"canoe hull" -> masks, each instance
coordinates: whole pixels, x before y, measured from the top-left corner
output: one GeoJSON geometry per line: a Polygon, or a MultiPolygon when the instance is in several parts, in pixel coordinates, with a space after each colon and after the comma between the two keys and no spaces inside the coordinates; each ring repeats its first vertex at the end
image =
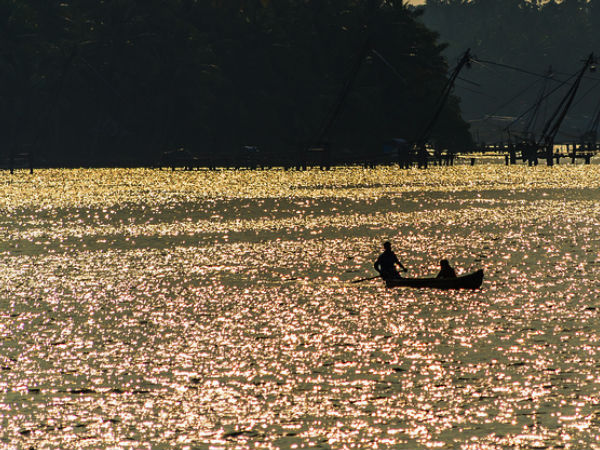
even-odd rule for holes
{"type": "Polygon", "coordinates": [[[387,288],[400,287],[424,288],[445,289],[477,289],[481,287],[484,274],[482,269],[475,272],[454,278],[395,278],[385,280],[387,288]]]}

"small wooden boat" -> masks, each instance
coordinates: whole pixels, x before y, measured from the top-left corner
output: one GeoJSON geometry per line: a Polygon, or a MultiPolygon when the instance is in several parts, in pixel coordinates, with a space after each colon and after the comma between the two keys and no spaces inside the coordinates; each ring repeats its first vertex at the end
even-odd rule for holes
{"type": "Polygon", "coordinates": [[[400,287],[429,288],[442,289],[478,289],[482,285],[484,273],[481,269],[475,272],[453,278],[391,278],[385,280],[387,288],[400,287]]]}

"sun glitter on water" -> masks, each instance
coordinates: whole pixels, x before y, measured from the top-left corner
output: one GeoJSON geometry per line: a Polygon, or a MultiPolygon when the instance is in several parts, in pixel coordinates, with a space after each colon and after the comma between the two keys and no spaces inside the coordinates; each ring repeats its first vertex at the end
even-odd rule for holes
{"type": "Polygon", "coordinates": [[[600,171],[598,166],[523,167],[486,164],[420,170],[340,168],[330,171],[239,171],[175,172],[147,170],[43,170],[32,175],[0,173],[3,286],[0,302],[0,406],[4,420],[0,438],[8,448],[380,448],[596,448],[598,436],[598,330],[600,171]],[[349,281],[375,274],[372,265],[384,239],[390,239],[411,277],[435,273],[440,258],[448,258],[461,273],[483,267],[487,276],[481,291],[386,290],[378,280],[357,284],[349,281]]]}

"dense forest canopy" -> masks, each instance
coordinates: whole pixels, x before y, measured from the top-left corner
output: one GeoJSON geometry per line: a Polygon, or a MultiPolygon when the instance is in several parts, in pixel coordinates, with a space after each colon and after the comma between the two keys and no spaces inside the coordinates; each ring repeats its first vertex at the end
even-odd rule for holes
{"type": "MultiPolygon", "coordinates": [[[[33,149],[40,158],[54,163],[81,164],[116,161],[151,162],[164,151],[182,147],[200,155],[230,154],[244,145],[256,145],[273,158],[283,158],[315,139],[345,86],[348,90],[339,113],[323,138],[331,141],[336,151],[346,149],[359,158],[380,152],[385,139],[400,137],[413,140],[428,119],[445,84],[448,70],[437,36],[416,19],[420,13],[398,1],[346,0],[85,0],[57,2],[45,0],[0,0],[0,107],[3,153],[33,149]],[[356,58],[367,41],[372,49],[358,65],[356,58]]],[[[445,148],[459,150],[470,146],[468,127],[460,116],[458,100],[452,96],[431,138],[445,148]]]]}
{"type": "MultiPolygon", "coordinates": [[[[507,140],[506,126],[514,131],[525,126],[530,119],[528,112],[545,87],[546,92],[556,89],[555,93],[548,97],[535,120],[538,130],[552,113],[569,85],[558,86],[579,70],[587,56],[593,52],[600,57],[600,0],[533,1],[523,0],[427,0],[425,6],[417,8],[425,12],[421,19],[430,28],[440,33],[442,42],[449,43],[445,53],[449,61],[455,60],[465,48],[470,48],[480,63],[473,63],[470,71],[465,71],[457,83],[455,93],[460,97],[464,118],[471,122],[474,137],[494,141],[507,140]],[[543,74],[551,73],[550,80],[544,81],[543,74]],[[513,120],[522,116],[521,120],[512,125],[513,120]]],[[[600,75],[589,72],[584,78],[572,108],[559,135],[559,140],[565,142],[577,140],[589,130],[600,101],[600,75]]]]}

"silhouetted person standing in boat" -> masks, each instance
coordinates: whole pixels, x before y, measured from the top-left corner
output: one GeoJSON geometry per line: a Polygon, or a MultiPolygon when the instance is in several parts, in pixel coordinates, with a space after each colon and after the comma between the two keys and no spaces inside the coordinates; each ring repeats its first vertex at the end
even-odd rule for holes
{"type": "Polygon", "coordinates": [[[457,276],[455,271],[450,265],[448,260],[444,259],[440,261],[441,270],[437,276],[437,278],[456,278],[457,276]]]}
{"type": "Polygon", "coordinates": [[[394,278],[399,278],[401,277],[399,273],[396,268],[396,263],[405,273],[407,270],[398,259],[396,255],[392,250],[391,242],[384,242],[383,247],[384,247],[384,251],[377,259],[374,264],[375,270],[377,270],[380,274],[383,279],[394,278]]]}

